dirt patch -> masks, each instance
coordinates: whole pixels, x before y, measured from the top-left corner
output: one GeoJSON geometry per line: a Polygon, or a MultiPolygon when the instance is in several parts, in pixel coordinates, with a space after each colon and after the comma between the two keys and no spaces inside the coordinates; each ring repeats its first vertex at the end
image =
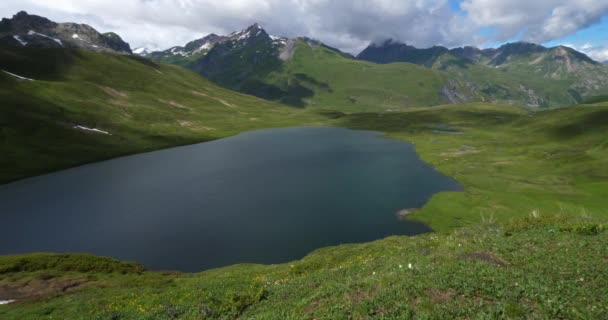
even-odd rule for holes
{"type": "Polygon", "coordinates": [[[130,106],[130,104],[124,100],[112,99],[111,101],[110,99],[110,104],[121,107],[126,108],[130,106]]]}
{"type": "Polygon", "coordinates": [[[179,125],[185,127],[189,128],[193,130],[204,131],[210,131],[215,130],[215,128],[203,126],[198,125],[190,121],[184,120],[178,120],[179,125]]]}
{"type": "Polygon", "coordinates": [[[414,214],[420,210],[421,209],[415,208],[412,208],[408,209],[403,209],[398,211],[397,214],[397,218],[400,220],[407,220],[408,217],[414,214]]]}
{"type": "Polygon", "coordinates": [[[158,99],[159,102],[164,103],[170,106],[175,108],[187,110],[191,110],[192,109],[188,107],[171,100],[171,101],[164,100],[162,99],[158,99]]]}
{"type": "Polygon", "coordinates": [[[192,91],[193,94],[205,97],[210,97],[210,96],[204,93],[197,91],[192,91]]]}
{"type": "Polygon", "coordinates": [[[98,85],[99,88],[107,94],[113,97],[118,98],[128,98],[128,94],[124,92],[105,86],[98,85]]]}
{"type": "Polygon", "coordinates": [[[307,314],[311,314],[315,312],[322,303],[325,303],[326,299],[320,299],[312,302],[303,309],[303,313],[307,314]]]}
{"type": "Polygon", "coordinates": [[[450,301],[453,300],[456,295],[456,291],[453,289],[428,289],[424,291],[426,292],[425,293],[430,299],[433,303],[445,303],[450,301]]]}
{"type": "Polygon", "coordinates": [[[477,252],[475,253],[470,253],[461,255],[462,258],[466,259],[470,259],[479,260],[500,267],[507,267],[511,265],[506,261],[498,257],[493,253],[485,252],[477,252]]]}
{"type": "Polygon", "coordinates": [[[443,157],[457,157],[470,154],[475,154],[480,152],[475,148],[467,146],[464,146],[456,150],[444,152],[440,154],[443,157]]]}
{"type": "Polygon", "coordinates": [[[193,94],[197,95],[202,96],[213,99],[226,106],[231,108],[235,108],[236,107],[232,104],[220,98],[214,97],[201,92],[196,91],[192,91],[193,94]]]}
{"type": "Polygon", "coordinates": [[[429,255],[431,253],[431,249],[429,248],[423,248],[419,250],[418,249],[418,253],[424,255],[429,255]]]}
{"type": "Polygon", "coordinates": [[[22,301],[61,294],[77,290],[87,283],[86,279],[57,279],[45,277],[39,277],[39,278],[20,283],[0,284],[0,300],[17,300],[22,301]]]}
{"type": "Polygon", "coordinates": [[[353,294],[349,294],[345,295],[345,300],[350,301],[353,305],[357,305],[364,301],[369,299],[371,296],[369,293],[365,292],[357,292],[353,294]]]}

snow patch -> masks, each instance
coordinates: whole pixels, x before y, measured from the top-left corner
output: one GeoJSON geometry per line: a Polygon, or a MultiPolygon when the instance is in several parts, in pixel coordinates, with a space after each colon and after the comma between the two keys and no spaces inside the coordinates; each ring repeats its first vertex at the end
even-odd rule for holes
{"type": "Polygon", "coordinates": [[[287,38],[280,37],[272,35],[269,35],[269,36],[275,45],[276,44],[284,46],[287,44],[288,40],[287,38]]]}
{"type": "Polygon", "coordinates": [[[137,54],[141,54],[147,51],[146,48],[142,47],[143,48],[138,48],[134,50],[133,49],[133,53],[137,54]]]}
{"type": "Polygon", "coordinates": [[[186,54],[183,50],[178,47],[175,47],[170,50],[171,54],[176,55],[186,56],[186,54]]]}
{"type": "Polygon", "coordinates": [[[74,39],[79,39],[79,35],[77,34],[73,34],[72,37],[74,39]]]}
{"type": "Polygon", "coordinates": [[[32,30],[31,29],[28,33],[28,35],[36,35],[50,39],[54,41],[60,45],[63,46],[63,44],[61,40],[55,38],[39,33],[36,32],[32,30]]]}
{"type": "Polygon", "coordinates": [[[22,46],[26,46],[28,43],[20,38],[19,36],[15,35],[12,37],[19,42],[22,46]]]}
{"type": "Polygon", "coordinates": [[[208,42],[206,43],[200,47],[200,51],[204,50],[208,50],[212,49],[213,45],[210,43],[208,42]]]}
{"type": "Polygon", "coordinates": [[[84,126],[78,125],[77,125],[72,128],[77,129],[88,131],[90,131],[107,135],[111,135],[109,132],[101,130],[94,128],[89,128],[84,126]]]}
{"type": "Polygon", "coordinates": [[[15,300],[0,300],[0,305],[10,304],[11,303],[17,301],[15,300]]]}
{"type": "Polygon", "coordinates": [[[4,70],[1,70],[5,73],[17,78],[21,80],[34,81],[36,80],[20,76],[4,70]]]}

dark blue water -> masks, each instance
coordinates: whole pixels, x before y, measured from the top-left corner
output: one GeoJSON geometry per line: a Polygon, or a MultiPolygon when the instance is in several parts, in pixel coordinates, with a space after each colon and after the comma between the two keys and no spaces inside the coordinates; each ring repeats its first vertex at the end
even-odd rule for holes
{"type": "Polygon", "coordinates": [[[256,131],[221,140],[110,160],[0,186],[0,254],[39,252],[83,252],[140,262],[150,268],[195,271],[238,263],[280,263],[300,258],[313,250],[324,246],[373,240],[392,235],[412,235],[431,231],[424,224],[399,220],[395,214],[401,209],[421,207],[436,192],[461,189],[455,181],[439,173],[419,159],[412,145],[379,137],[379,133],[335,128],[288,128],[256,131]]]}

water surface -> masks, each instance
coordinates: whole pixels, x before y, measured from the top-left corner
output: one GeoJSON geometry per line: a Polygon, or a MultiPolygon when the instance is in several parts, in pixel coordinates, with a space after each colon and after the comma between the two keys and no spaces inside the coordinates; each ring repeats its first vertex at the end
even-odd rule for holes
{"type": "Polygon", "coordinates": [[[254,131],[215,141],[110,160],[0,186],[0,254],[39,252],[83,252],[140,262],[150,268],[195,271],[238,263],[280,263],[300,258],[315,249],[329,245],[370,241],[392,235],[412,235],[430,231],[425,225],[410,221],[400,221],[396,214],[400,209],[421,207],[436,192],[461,189],[455,181],[439,173],[419,159],[412,145],[395,140],[382,138],[379,133],[335,128],[305,127],[254,131]]]}

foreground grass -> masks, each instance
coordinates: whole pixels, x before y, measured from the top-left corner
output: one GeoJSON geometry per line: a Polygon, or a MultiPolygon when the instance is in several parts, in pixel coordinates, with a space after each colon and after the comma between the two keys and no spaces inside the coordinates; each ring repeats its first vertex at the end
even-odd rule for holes
{"type": "Polygon", "coordinates": [[[118,262],[110,259],[87,256],[35,255],[0,258],[0,294],[22,293],[23,300],[0,307],[0,318],[5,319],[352,319],[506,319],[528,318],[549,319],[601,319],[608,311],[608,234],[605,223],[593,219],[546,216],[515,221],[504,225],[487,224],[443,234],[438,233],[412,237],[392,237],[371,243],[323,248],[298,261],[272,266],[241,265],[194,274],[143,272],[138,265],[118,262]],[[48,294],[27,299],[28,287],[48,294]]]}

